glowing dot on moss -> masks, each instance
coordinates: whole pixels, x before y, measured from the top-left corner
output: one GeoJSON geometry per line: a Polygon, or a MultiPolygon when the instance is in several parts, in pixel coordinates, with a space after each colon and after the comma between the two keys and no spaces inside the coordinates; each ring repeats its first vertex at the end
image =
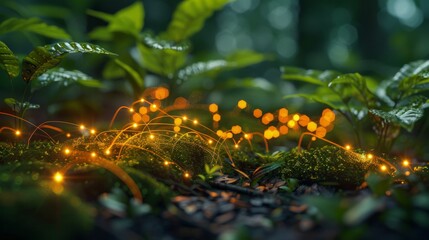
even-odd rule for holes
{"type": "Polygon", "coordinates": [[[133,128],[137,128],[138,126],[138,124],[137,123],[133,123],[133,128]]]}
{"type": "Polygon", "coordinates": [[[98,155],[94,152],[91,152],[91,157],[93,157],[93,158],[97,156],[98,155]]]}
{"type": "Polygon", "coordinates": [[[72,152],[71,151],[69,148],[65,148],[64,150],[64,154],[67,155],[68,155],[72,152]]]}
{"type": "Polygon", "coordinates": [[[347,150],[351,150],[351,146],[350,145],[346,145],[345,148],[347,150]]]}
{"type": "Polygon", "coordinates": [[[53,180],[58,183],[59,183],[63,182],[64,178],[63,176],[60,172],[56,172],[53,177],[53,180]]]}
{"type": "Polygon", "coordinates": [[[111,153],[110,149],[107,149],[105,152],[106,155],[110,155],[111,153]]]}
{"type": "Polygon", "coordinates": [[[209,111],[212,113],[216,113],[218,110],[218,105],[214,103],[213,103],[209,105],[209,111]]]}
{"type": "Polygon", "coordinates": [[[164,165],[167,166],[171,163],[168,161],[164,161],[164,165]]]}
{"type": "Polygon", "coordinates": [[[408,167],[410,164],[410,162],[406,159],[404,159],[402,163],[402,164],[404,167],[408,167]]]}
{"type": "Polygon", "coordinates": [[[387,169],[388,168],[384,165],[383,165],[380,167],[381,171],[386,171],[387,169]]]}
{"type": "MultiPolygon", "coordinates": [[[[367,159],[373,159],[374,156],[373,155],[369,153],[368,155],[367,153],[367,159]]],[[[384,165],[383,164],[383,166],[384,166],[384,165]]]]}
{"type": "Polygon", "coordinates": [[[95,134],[96,132],[96,130],[95,129],[91,129],[90,132],[91,134],[95,134]]]}
{"type": "Polygon", "coordinates": [[[244,100],[239,100],[237,104],[238,108],[243,109],[247,107],[247,102],[244,100]]]}
{"type": "Polygon", "coordinates": [[[150,134],[149,138],[152,139],[156,138],[155,137],[153,134],[150,134]]]}

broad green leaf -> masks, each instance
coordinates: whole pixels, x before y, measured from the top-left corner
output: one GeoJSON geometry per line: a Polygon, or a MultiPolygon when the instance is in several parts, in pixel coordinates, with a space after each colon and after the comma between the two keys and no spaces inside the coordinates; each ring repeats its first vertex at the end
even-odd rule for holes
{"type": "Polygon", "coordinates": [[[31,18],[27,19],[21,18],[10,18],[0,23],[0,35],[7,33],[16,31],[25,32],[32,32],[44,36],[56,39],[68,40],[72,38],[62,29],[58,27],[49,25],[36,18],[31,18]]]}
{"type": "Polygon", "coordinates": [[[36,104],[32,104],[28,102],[20,102],[13,98],[7,98],[3,100],[13,111],[18,113],[24,111],[28,109],[36,109],[40,107],[40,106],[36,104]]]}
{"type": "Polygon", "coordinates": [[[6,71],[10,78],[13,78],[19,75],[19,62],[17,58],[13,53],[8,47],[6,44],[1,41],[0,42],[0,67],[6,71]]]}
{"type": "Polygon", "coordinates": [[[327,105],[331,108],[337,110],[344,110],[348,108],[342,103],[340,98],[336,95],[333,94],[331,95],[318,96],[318,94],[306,94],[302,93],[304,94],[293,94],[285,96],[284,95],[284,99],[295,98],[303,98],[316,102],[327,105]]]}
{"type": "Polygon", "coordinates": [[[394,76],[392,80],[395,81],[400,81],[404,79],[420,73],[424,71],[425,71],[429,70],[429,60],[423,61],[425,60],[418,60],[420,61],[415,61],[408,64],[405,64],[394,76]]]}
{"type": "Polygon", "coordinates": [[[282,74],[282,78],[288,80],[294,80],[312,84],[316,85],[327,86],[327,84],[333,80],[341,74],[339,73],[334,71],[328,70],[322,71],[309,69],[305,69],[293,67],[283,67],[281,68],[282,74]]]}
{"type": "Polygon", "coordinates": [[[397,108],[390,111],[386,111],[375,109],[368,110],[371,112],[371,113],[383,119],[387,122],[390,123],[397,124],[404,128],[408,131],[410,132],[413,128],[414,127],[414,123],[418,121],[421,117],[423,117],[424,112],[421,108],[417,108],[405,106],[406,107],[397,108]]]}
{"type": "Polygon", "coordinates": [[[387,190],[391,187],[392,179],[390,176],[382,175],[378,174],[380,173],[375,173],[371,172],[366,178],[366,181],[370,190],[372,191],[374,195],[379,197],[384,196],[387,190]]]}
{"type": "Polygon", "coordinates": [[[65,86],[75,83],[90,87],[100,87],[102,84],[86,74],[81,72],[77,70],[66,70],[62,68],[57,68],[59,69],[54,69],[47,72],[41,75],[32,81],[32,91],[36,90],[43,87],[50,85],[54,83],[59,83],[65,86]]]}
{"type": "Polygon", "coordinates": [[[61,42],[63,43],[58,43],[41,47],[37,47],[24,58],[22,65],[22,76],[24,81],[28,82],[34,79],[42,74],[48,70],[58,65],[61,61],[64,56],[69,53],[89,53],[111,55],[116,55],[104,49],[99,46],[87,43],[69,42],[61,42]]]}
{"type": "Polygon", "coordinates": [[[182,41],[190,37],[197,32],[203,27],[205,20],[211,16],[215,11],[221,9],[225,5],[231,1],[229,0],[183,0],[179,5],[175,11],[172,19],[169,25],[165,34],[168,38],[178,42],[182,41]]]}
{"type": "Polygon", "coordinates": [[[109,23],[107,27],[98,28],[89,35],[98,39],[100,36],[104,37],[106,36],[106,32],[110,33],[115,32],[121,32],[125,33],[130,34],[135,37],[137,37],[143,27],[144,17],[144,10],[143,5],[139,0],[133,4],[119,11],[113,15],[97,11],[92,10],[88,10],[87,13],[92,16],[99,18],[109,23]],[[103,35],[100,34],[103,33],[103,35]]]}
{"type": "Polygon", "coordinates": [[[346,98],[353,97],[359,101],[359,102],[365,106],[373,106],[375,103],[375,95],[368,89],[367,82],[367,78],[363,77],[358,73],[347,74],[341,75],[336,78],[327,85],[342,97],[341,98],[345,99],[346,98]]]}
{"type": "Polygon", "coordinates": [[[361,223],[375,213],[379,211],[380,211],[384,204],[382,203],[384,202],[379,199],[375,198],[372,196],[367,196],[365,198],[349,209],[348,209],[344,215],[344,222],[349,225],[356,225],[361,223]]]}
{"type": "Polygon", "coordinates": [[[225,60],[212,60],[204,62],[200,62],[194,63],[178,71],[177,75],[179,79],[185,80],[198,75],[207,74],[235,69],[244,67],[258,63],[266,59],[265,55],[261,54],[248,50],[241,50],[227,56],[225,60]]]}
{"type": "Polygon", "coordinates": [[[141,91],[144,87],[144,81],[140,74],[130,66],[127,64],[119,60],[120,59],[115,59],[114,62],[120,67],[129,75],[129,79],[134,91],[141,91]]]}
{"type": "Polygon", "coordinates": [[[189,48],[189,44],[185,43],[175,44],[175,43],[158,38],[154,37],[150,34],[144,34],[141,42],[137,46],[141,56],[142,62],[143,67],[150,71],[161,75],[167,77],[172,77],[176,72],[180,68],[184,65],[189,48]]]}
{"type": "Polygon", "coordinates": [[[343,218],[346,211],[346,204],[345,200],[338,197],[331,197],[313,196],[309,196],[311,197],[306,197],[304,198],[304,202],[309,205],[317,208],[317,209],[325,219],[336,222],[337,223],[342,223],[343,218]]]}

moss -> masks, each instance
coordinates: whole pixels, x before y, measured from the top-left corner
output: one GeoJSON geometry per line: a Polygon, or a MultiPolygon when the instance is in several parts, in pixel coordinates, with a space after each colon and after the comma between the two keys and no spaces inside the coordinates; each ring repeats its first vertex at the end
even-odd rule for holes
{"type": "Polygon", "coordinates": [[[284,165],[281,170],[281,174],[283,179],[292,178],[296,178],[304,181],[331,184],[346,187],[357,186],[364,182],[365,175],[373,165],[371,162],[364,159],[358,154],[351,152],[332,146],[325,146],[320,148],[313,148],[309,150],[303,150],[299,153],[297,149],[293,149],[292,151],[283,153],[279,158],[283,159],[284,165]]]}

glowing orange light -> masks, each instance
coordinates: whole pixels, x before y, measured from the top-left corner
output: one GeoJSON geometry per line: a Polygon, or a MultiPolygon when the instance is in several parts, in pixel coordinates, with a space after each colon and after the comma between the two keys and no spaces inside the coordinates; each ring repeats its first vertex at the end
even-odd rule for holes
{"type": "Polygon", "coordinates": [[[167,166],[171,163],[168,161],[164,161],[164,165],[167,166]]]}
{"type": "Polygon", "coordinates": [[[185,171],[184,177],[186,178],[190,178],[190,174],[186,172],[185,171]]]}
{"type": "Polygon", "coordinates": [[[274,120],[274,115],[271,113],[267,113],[263,115],[262,119],[262,123],[266,125],[270,123],[270,122],[274,120]]]}
{"type": "Polygon", "coordinates": [[[408,176],[412,173],[410,171],[406,171],[405,174],[405,176],[408,176]]]}
{"type": "Polygon", "coordinates": [[[308,131],[312,132],[316,131],[317,127],[317,124],[314,122],[312,121],[308,123],[307,128],[308,131]]]}
{"type": "Polygon", "coordinates": [[[66,135],[67,138],[70,138],[71,136],[70,132],[69,134],[68,132],[66,135]]]}
{"type": "Polygon", "coordinates": [[[212,144],[213,142],[212,138],[211,140],[210,138],[208,141],[208,144],[212,144]]]}
{"type": "Polygon", "coordinates": [[[132,113],[134,112],[134,109],[133,108],[129,108],[129,112],[132,113]]]}
{"type": "Polygon", "coordinates": [[[284,118],[288,116],[288,110],[286,108],[282,108],[280,109],[279,110],[279,114],[278,112],[279,117],[284,118]]]}
{"type": "Polygon", "coordinates": [[[144,115],[148,113],[148,111],[147,107],[142,106],[142,107],[139,108],[139,113],[143,115],[144,115]]]}
{"type": "Polygon", "coordinates": [[[96,132],[96,130],[95,129],[91,129],[90,132],[91,134],[95,134],[96,132]]]}
{"type": "Polygon", "coordinates": [[[327,130],[323,127],[318,127],[316,130],[316,135],[320,138],[322,138],[326,136],[327,130]]]}
{"type": "Polygon", "coordinates": [[[404,167],[408,167],[410,164],[410,162],[406,159],[404,160],[403,160],[402,164],[404,167]]]}
{"type": "Polygon", "coordinates": [[[351,146],[350,145],[346,145],[345,148],[347,150],[351,150],[351,146]]]}
{"type": "Polygon", "coordinates": [[[307,126],[310,121],[310,119],[307,115],[304,115],[300,116],[300,118],[298,122],[300,126],[305,127],[307,126]]]}
{"type": "Polygon", "coordinates": [[[249,139],[249,135],[248,134],[244,134],[244,138],[247,139],[249,139]]]}
{"type": "Polygon", "coordinates": [[[214,113],[218,111],[218,105],[214,103],[213,103],[209,105],[209,111],[212,113],[214,113]]]}
{"type": "Polygon", "coordinates": [[[317,138],[313,136],[311,139],[312,141],[316,141],[317,139],[317,138]]]}
{"type": "Polygon", "coordinates": [[[136,123],[140,122],[141,120],[142,122],[142,118],[141,114],[137,113],[134,113],[132,117],[132,121],[136,123]]]}
{"type": "Polygon", "coordinates": [[[253,116],[256,118],[260,118],[263,114],[262,110],[260,109],[255,109],[253,112],[253,116]]]}
{"type": "MultiPolygon", "coordinates": [[[[368,155],[367,153],[367,158],[369,159],[373,159],[374,156],[373,155],[369,153],[368,155]]],[[[383,166],[384,166],[384,165],[383,164],[383,166]]]]}
{"type": "Polygon", "coordinates": [[[243,109],[247,107],[247,102],[244,100],[239,100],[237,104],[238,108],[243,109]]]}
{"type": "Polygon", "coordinates": [[[229,131],[226,135],[227,138],[232,138],[233,136],[234,135],[230,132],[229,131]]]}
{"type": "Polygon", "coordinates": [[[91,157],[93,157],[93,158],[97,156],[98,155],[94,152],[91,152],[91,157]]]}
{"type": "Polygon", "coordinates": [[[155,98],[161,100],[167,98],[169,95],[169,90],[167,88],[163,87],[160,87],[155,90],[155,98]]]}
{"type": "Polygon", "coordinates": [[[239,145],[237,144],[234,145],[235,148],[239,148],[239,145]]]}
{"type": "Polygon", "coordinates": [[[174,123],[176,126],[180,126],[182,123],[182,119],[180,118],[175,118],[174,121],[174,123]]]}
{"type": "Polygon", "coordinates": [[[198,120],[196,118],[193,122],[194,124],[198,124],[198,120]]]}
{"type": "Polygon", "coordinates": [[[110,149],[107,149],[105,152],[106,155],[110,155],[111,153],[110,149]]]}
{"type": "Polygon", "coordinates": [[[137,128],[138,126],[138,124],[137,123],[133,123],[133,128],[137,128]]]}
{"type": "Polygon", "coordinates": [[[299,121],[300,117],[298,114],[294,114],[293,116],[293,120],[296,122],[299,121]]]}
{"type": "Polygon", "coordinates": [[[216,113],[216,114],[213,115],[213,121],[218,122],[221,120],[221,115],[216,113]]]}
{"type": "Polygon", "coordinates": [[[242,130],[241,126],[237,125],[236,125],[232,127],[231,130],[233,134],[238,134],[242,132],[242,130]]]}
{"type": "Polygon", "coordinates": [[[155,137],[153,134],[150,134],[149,138],[152,139],[156,138],[155,137]]]}
{"type": "Polygon", "coordinates": [[[185,122],[187,120],[187,116],[183,116],[182,118],[185,122]]]}
{"type": "Polygon", "coordinates": [[[72,152],[71,151],[69,148],[65,148],[64,150],[64,154],[67,155],[68,155],[72,152]]]}
{"type": "Polygon", "coordinates": [[[16,136],[20,136],[21,135],[21,131],[20,130],[16,130],[15,133],[16,136]]]}
{"type": "Polygon", "coordinates": [[[143,99],[142,97],[140,100],[141,103],[144,103],[145,101],[144,97],[143,99]]]}
{"type": "Polygon", "coordinates": [[[294,128],[296,126],[296,122],[292,120],[289,120],[287,124],[288,127],[290,128],[294,128]]]}
{"type": "Polygon", "coordinates": [[[83,130],[85,129],[85,126],[84,125],[80,125],[80,129],[83,130]]]}
{"type": "Polygon", "coordinates": [[[268,140],[272,138],[273,136],[273,132],[270,130],[268,129],[264,131],[264,138],[268,139],[268,140]]]}
{"type": "Polygon", "coordinates": [[[279,129],[280,133],[280,134],[284,135],[288,134],[289,128],[287,126],[283,125],[282,126],[281,125],[279,129]]]}
{"type": "Polygon", "coordinates": [[[53,177],[53,180],[58,183],[59,183],[63,182],[64,178],[63,176],[60,172],[56,172],[53,177]]]}
{"type": "Polygon", "coordinates": [[[387,169],[388,168],[384,165],[383,165],[380,167],[381,171],[386,171],[387,169]]]}
{"type": "Polygon", "coordinates": [[[326,116],[322,116],[319,121],[319,122],[321,126],[326,127],[331,123],[331,119],[326,116]]]}
{"type": "Polygon", "coordinates": [[[176,132],[180,132],[181,128],[178,126],[176,126],[173,128],[174,132],[178,133],[176,132]]]}
{"type": "Polygon", "coordinates": [[[157,111],[158,107],[156,104],[152,104],[150,107],[150,111],[154,112],[157,111]]]}

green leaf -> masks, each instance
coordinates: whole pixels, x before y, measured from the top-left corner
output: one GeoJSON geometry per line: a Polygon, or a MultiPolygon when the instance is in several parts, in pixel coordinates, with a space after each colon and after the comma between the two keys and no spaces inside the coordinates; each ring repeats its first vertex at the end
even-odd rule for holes
{"type": "Polygon", "coordinates": [[[87,43],[69,42],[61,42],[63,43],[58,43],[41,47],[37,47],[24,58],[22,65],[22,76],[24,81],[28,82],[34,79],[42,74],[48,70],[58,65],[61,61],[64,56],[69,53],[89,53],[111,55],[116,55],[104,49],[99,46],[87,43]]]}
{"type": "Polygon", "coordinates": [[[384,202],[379,199],[375,198],[372,196],[368,196],[361,200],[355,205],[349,209],[348,209],[344,215],[344,222],[349,225],[356,225],[361,223],[375,213],[379,211],[380,211],[384,204],[382,203],[384,202]]]}
{"type": "Polygon", "coordinates": [[[87,13],[92,16],[99,18],[109,23],[107,28],[97,28],[97,35],[93,32],[89,34],[94,37],[101,36],[99,31],[104,31],[103,34],[107,32],[121,32],[129,34],[135,37],[137,37],[143,27],[144,19],[144,8],[142,2],[138,1],[133,4],[119,11],[113,15],[97,11],[92,10],[88,10],[87,13]]]}
{"type": "Polygon", "coordinates": [[[330,82],[340,75],[340,73],[334,71],[328,70],[322,71],[310,69],[305,69],[293,67],[283,67],[281,68],[282,74],[283,72],[282,78],[288,80],[294,80],[312,84],[316,85],[325,86],[330,82]]]}
{"type": "Polygon", "coordinates": [[[40,107],[40,106],[36,104],[32,104],[28,102],[20,102],[13,98],[8,98],[4,99],[4,101],[13,111],[18,113],[24,110],[24,111],[28,109],[36,109],[40,107]]]}
{"type": "Polygon", "coordinates": [[[0,35],[7,33],[18,31],[23,32],[32,32],[44,36],[56,39],[68,40],[72,38],[62,29],[58,27],[49,25],[36,18],[30,18],[26,19],[22,18],[10,18],[0,23],[0,35]]]}
{"type": "Polygon", "coordinates": [[[230,70],[244,67],[258,63],[263,61],[267,58],[265,55],[248,50],[241,50],[227,56],[225,60],[209,60],[211,61],[193,63],[178,71],[177,75],[179,79],[186,80],[192,77],[205,74],[218,73],[218,72],[230,70]]]}
{"type": "Polygon", "coordinates": [[[6,44],[1,41],[0,42],[0,67],[5,70],[10,78],[13,78],[19,75],[19,62],[17,58],[13,53],[8,47],[6,44]]]}
{"type": "Polygon", "coordinates": [[[394,76],[392,80],[395,81],[401,81],[407,78],[418,74],[424,71],[425,71],[429,70],[429,60],[418,60],[404,65],[394,76]]]}
{"type": "Polygon", "coordinates": [[[129,75],[129,79],[131,84],[133,87],[134,91],[141,91],[144,87],[144,81],[143,79],[137,71],[136,71],[130,66],[123,62],[118,59],[115,59],[114,62],[120,67],[129,75]]]}
{"type": "Polygon", "coordinates": [[[185,64],[187,54],[189,50],[189,44],[185,43],[176,44],[176,43],[152,36],[150,33],[143,34],[142,43],[138,43],[138,49],[140,53],[143,67],[150,71],[161,75],[167,77],[172,77],[176,72],[180,68],[185,64]]]}
{"type": "Polygon", "coordinates": [[[384,176],[379,174],[380,173],[371,173],[366,177],[366,181],[369,187],[375,196],[384,196],[387,190],[389,190],[392,182],[392,178],[388,176],[384,176]]]}
{"type": "Polygon", "coordinates": [[[331,197],[313,196],[309,196],[311,197],[306,197],[304,198],[304,202],[311,206],[313,206],[317,208],[317,209],[325,219],[338,223],[342,223],[343,218],[346,211],[344,204],[345,202],[341,198],[337,197],[331,197]]]}
{"type": "Polygon", "coordinates": [[[50,85],[54,83],[60,83],[65,87],[69,85],[74,83],[78,83],[85,86],[92,87],[99,87],[102,85],[97,81],[88,75],[77,70],[69,71],[71,70],[66,70],[62,68],[58,68],[47,72],[41,75],[32,81],[32,91],[36,90],[43,87],[50,85]]]}
{"type": "Polygon", "coordinates": [[[340,110],[344,110],[348,108],[342,103],[341,104],[341,100],[337,95],[331,94],[333,95],[326,94],[322,95],[318,94],[307,94],[303,93],[301,94],[292,94],[285,96],[284,95],[284,99],[295,98],[303,98],[316,102],[327,105],[331,108],[333,109],[340,110]]]}
{"type": "Polygon", "coordinates": [[[341,75],[336,78],[327,85],[332,89],[344,99],[346,98],[353,97],[361,103],[366,106],[371,106],[375,105],[375,96],[368,88],[367,83],[368,79],[364,77],[357,73],[347,74],[341,75]]]}
{"type": "Polygon", "coordinates": [[[229,0],[183,0],[174,12],[172,20],[169,25],[165,34],[169,38],[177,42],[187,39],[200,30],[203,26],[206,19],[212,15],[215,10],[221,9],[225,5],[231,1],[229,0]]]}
{"type": "Polygon", "coordinates": [[[282,166],[283,165],[283,161],[275,161],[277,162],[273,162],[266,164],[263,165],[254,170],[251,177],[252,177],[252,182],[256,182],[257,181],[267,174],[276,170],[282,166]]]}
{"type": "Polygon", "coordinates": [[[412,131],[415,122],[416,122],[422,117],[424,113],[422,109],[421,108],[417,108],[405,106],[406,107],[397,108],[387,112],[382,110],[374,109],[369,110],[369,112],[385,120],[386,122],[400,125],[402,127],[408,131],[408,132],[412,131]]]}

